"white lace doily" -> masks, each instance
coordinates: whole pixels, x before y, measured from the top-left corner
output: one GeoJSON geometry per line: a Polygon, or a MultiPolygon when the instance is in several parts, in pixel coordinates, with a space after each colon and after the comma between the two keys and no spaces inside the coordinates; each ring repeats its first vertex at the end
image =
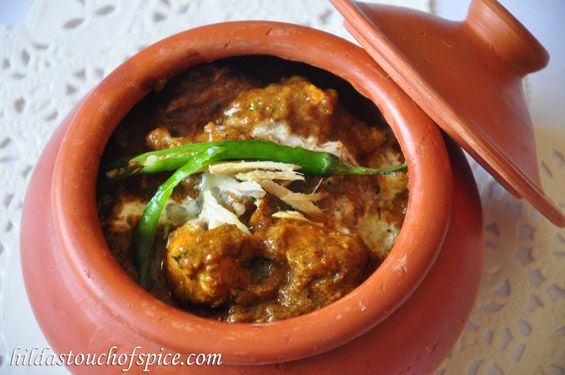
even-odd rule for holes
{"type": "MultiPolygon", "coordinates": [[[[26,186],[34,165],[51,134],[67,113],[84,94],[125,59],[149,44],[173,33],[199,25],[238,19],[269,19],[292,22],[322,29],[352,40],[341,25],[342,19],[327,0],[286,1],[282,0],[136,0],[122,1],[98,0],[36,0],[25,23],[10,27],[0,24],[0,321],[0,373],[64,373],[62,368],[26,368],[9,366],[11,351],[17,347],[48,346],[34,319],[25,295],[19,261],[19,221],[26,186]]],[[[478,166],[472,163],[483,201],[486,229],[486,255],[482,287],[468,326],[439,371],[444,374],[565,374],[565,231],[556,229],[526,203],[512,197],[478,166]]],[[[564,207],[565,165],[565,126],[535,125],[544,186],[564,207]]],[[[390,2],[430,11],[428,0],[398,0],[390,2]]]]}

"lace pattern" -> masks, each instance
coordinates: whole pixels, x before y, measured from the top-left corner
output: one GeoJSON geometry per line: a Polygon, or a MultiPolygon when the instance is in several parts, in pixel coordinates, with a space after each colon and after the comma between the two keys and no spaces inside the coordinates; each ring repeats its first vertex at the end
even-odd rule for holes
{"type": "MultiPolygon", "coordinates": [[[[326,0],[314,0],[289,2],[282,0],[135,0],[118,2],[107,0],[35,0],[24,24],[11,28],[0,24],[0,192],[0,373],[17,373],[25,369],[9,367],[9,355],[15,347],[48,346],[35,322],[25,295],[19,261],[19,222],[27,182],[38,157],[53,131],[81,97],[124,60],[149,44],[179,31],[204,24],[241,19],[266,19],[291,22],[322,29],[352,40],[341,24],[342,18],[326,0]]],[[[485,267],[479,296],[467,327],[450,355],[438,370],[439,374],[502,374],[507,373],[542,374],[565,374],[565,235],[565,231],[557,229],[544,219],[527,203],[511,196],[480,167],[472,161],[484,208],[486,243],[485,267]]],[[[559,204],[564,208],[565,164],[565,126],[535,124],[543,183],[551,196],[560,198],[559,204]]],[[[397,0],[388,2],[431,11],[429,0],[397,0]]],[[[46,368],[41,371],[62,371],[46,368]]]]}

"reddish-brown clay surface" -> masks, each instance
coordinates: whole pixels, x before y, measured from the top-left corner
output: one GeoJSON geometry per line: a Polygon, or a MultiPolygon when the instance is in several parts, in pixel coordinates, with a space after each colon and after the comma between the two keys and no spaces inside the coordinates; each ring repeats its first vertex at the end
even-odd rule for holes
{"type": "Polygon", "coordinates": [[[533,128],[522,87],[522,80],[526,74],[539,70],[546,65],[549,57],[542,45],[503,7],[494,0],[472,0],[466,20],[459,22],[453,22],[426,13],[404,8],[345,0],[332,0],[346,19],[346,27],[351,33],[403,89],[444,130],[517,197],[524,197],[551,221],[561,227],[565,226],[565,217],[558,207],[544,195],[539,175],[533,128]]]}
{"type": "MultiPolygon", "coordinates": [[[[396,85],[363,50],[334,36],[303,27],[269,22],[242,22],[214,25],[187,31],[149,47],[122,65],[89,94],[59,130],[42,157],[33,177],[25,204],[22,225],[22,259],[27,290],[36,316],[50,343],[58,352],[105,352],[115,344],[123,353],[138,345],[145,351],[197,352],[221,352],[225,364],[243,366],[307,359],[271,369],[290,367],[297,370],[326,363],[349,362],[351,348],[356,347],[356,354],[369,353],[356,364],[364,369],[374,365],[375,352],[383,352],[382,365],[412,365],[422,369],[434,366],[445,354],[459,333],[469,312],[477,290],[481,259],[481,230],[479,201],[470,173],[455,151],[456,176],[452,178],[450,160],[438,128],[396,85]],[[138,287],[120,268],[108,249],[102,234],[95,207],[95,184],[100,156],[111,133],[122,117],[160,80],[196,64],[230,56],[269,55],[302,62],[327,70],[345,79],[377,105],[397,137],[407,160],[410,172],[410,197],[404,226],[392,252],[370,278],[346,297],[320,310],[303,316],[269,324],[227,324],[196,317],[162,303],[138,287]],[[428,279],[431,286],[416,290],[434,263],[443,246],[442,256],[428,279]],[[455,202],[452,198],[454,184],[456,189],[455,202]],[[336,351],[316,356],[337,347],[336,351]],[[449,229],[448,243],[443,244],[449,229]]],[[[228,367],[235,372],[247,367],[228,367]]]]}
{"type": "MultiPolygon", "coordinates": [[[[483,260],[482,222],[479,197],[470,169],[461,152],[456,146],[450,145],[450,153],[454,168],[454,207],[447,237],[438,259],[418,289],[389,318],[356,339],[329,352],[299,360],[275,365],[257,366],[221,366],[221,372],[227,374],[257,374],[312,373],[322,369],[328,374],[349,372],[359,374],[428,373],[437,367],[446,355],[464,327],[478,291],[483,260]]],[[[83,290],[61,252],[60,245],[53,233],[49,194],[30,194],[24,208],[23,226],[35,229],[34,236],[22,236],[22,260],[28,293],[42,329],[55,350],[60,353],[107,353],[110,347],[117,346],[117,353],[130,353],[135,346],[141,346],[140,352],[174,352],[157,338],[153,340],[138,333],[136,327],[128,327],[110,314],[102,301],[96,301],[83,294],[83,290]],[[47,278],[44,269],[52,270],[47,278]]],[[[31,181],[30,191],[48,190],[55,156],[66,126],[62,126],[45,151],[31,181]]],[[[150,367],[153,372],[168,373],[218,373],[218,367],[150,367]]],[[[84,366],[70,369],[73,373],[98,374],[104,368],[84,366]]],[[[202,336],[196,331],[183,339],[198,342],[202,336]]],[[[332,321],[339,321],[336,315],[332,321]]]]}

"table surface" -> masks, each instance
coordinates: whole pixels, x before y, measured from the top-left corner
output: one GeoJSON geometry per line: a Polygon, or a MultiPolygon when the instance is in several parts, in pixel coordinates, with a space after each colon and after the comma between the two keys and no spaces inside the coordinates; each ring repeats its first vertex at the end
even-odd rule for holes
{"type": "MultiPolygon", "coordinates": [[[[10,357],[14,348],[48,347],[27,302],[19,264],[19,220],[26,185],[33,167],[51,133],[77,100],[121,62],[148,44],[180,30],[207,23],[239,19],[271,19],[293,22],[323,29],[352,40],[341,25],[341,16],[324,0],[304,0],[293,2],[281,0],[134,0],[126,2],[114,2],[107,0],[0,0],[0,163],[0,374],[67,373],[61,367],[41,368],[10,366],[10,357]]],[[[471,162],[482,198],[485,224],[485,264],[479,296],[466,329],[438,372],[445,374],[565,374],[565,231],[557,229],[545,220],[527,203],[511,196],[479,166],[471,162]]],[[[547,68],[527,77],[525,88],[535,129],[538,157],[544,185],[550,196],[565,209],[565,21],[565,0],[503,0],[503,4],[540,40],[552,57],[547,68]]],[[[444,17],[457,20],[464,18],[469,1],[396,0],[392,2],[427,10],[444,17]]]]}

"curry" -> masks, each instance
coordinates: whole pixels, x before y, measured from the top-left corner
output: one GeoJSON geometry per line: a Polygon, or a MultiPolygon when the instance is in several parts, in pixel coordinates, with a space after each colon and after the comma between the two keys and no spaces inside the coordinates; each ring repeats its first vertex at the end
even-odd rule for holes
{"type": "MultiPolygon", "coordinates": [[[[271,322],[311,312],[338,300],[363,282],[378,266],[393,246],[403,221],[408,195],[408,173],[402,172],[380,176],[315,176],[300,172],[295,165],[265,161],[244,161],[214,164],[184,179],[174,190],[160,215],[149,275],[149,291],[161,300],[198,315],[229,322],[271,322]]],[[[115,131],[106,148],[103,163],[126,156],[151,150],[165,150],[194,143],[241,140],[262,140],[333,154],[353,165],[362,165],[374,168],[391,168],[403,162],[403,157],[390,131],[379,117],[367,120],[352,114],[350,107],[361,100],[349,91],[321,87],[302,75],[274,73],[266,79],[241,70],[237,64],[214,63],[198,66],[170,80],[134,108],[115,131]]],[[[108,245],[121,266],[135,278],[137,272],[134,265],[134,232],[147,203],[168,173],[138,175],[108,183],[102,175],[98,185],[98,211],[108,245]]]]}

